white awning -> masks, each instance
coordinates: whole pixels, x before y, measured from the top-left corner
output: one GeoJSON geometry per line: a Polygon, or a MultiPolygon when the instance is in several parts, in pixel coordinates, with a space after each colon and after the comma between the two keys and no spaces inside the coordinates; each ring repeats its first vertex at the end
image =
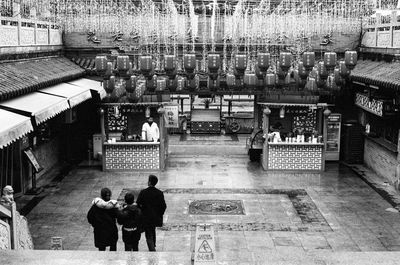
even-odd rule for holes
{"type": "Polygon", "coordinates": [[[91,99],[91,93],[89,89],[80,87],[66,83],[61,83],[61,84],[39,90],[39,92],[45,93],[57,96],[63,97],[67,99],[69,103],[71,108],[72,108],[81,103],[89,99],[91,99]]]}
{"type": "Polygon", "coordinates": [[[105,98],[107,94],[102,85],[101,82],[89,79],[83,78],[80,79],[71,81],[67,82],[67,83],[83,88],[89,89],[99,94],[100,98],[101,99],[105,98]]]}
{"type": "Polygon", "coordinates": [[[38,92],[34,92],[17,98],[2,102],[0,102],[0,107],[4,108],[8,110],[29,116],[34,116],[37,125],[70,108],[69,104],[66,98],[38,92]]]}
{"type": "Polygon", "coordinates": [[[0,109],[0,149],[10,144],[33,130],[32,123],[30,117],[25,116],[21,115],[8,111],[0,109]]]}

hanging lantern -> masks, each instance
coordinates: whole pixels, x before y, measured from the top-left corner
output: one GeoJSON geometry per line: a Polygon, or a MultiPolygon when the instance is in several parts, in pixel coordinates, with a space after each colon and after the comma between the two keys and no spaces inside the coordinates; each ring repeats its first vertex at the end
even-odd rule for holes
{"type": "Polygon", "coordinates": [[[135,76],[130,76],[130,78],[129,78],[124,82],[126,82],[125,89],[126,87],[126,92],[129,93],[133,93],[135,92],[136,84],[137,77],[135,76]]]}
{"type": "Polygon", "coordinates": [[[292,56],[292,54],[291,53],[283,52],[284,53],[280,53],[280,60],[279,58],[280,65],[280,69],[281,67],[283,71],[287,72],[291,66],[292,56]]]}
{"type": "Polygon", "coordinates": [[[113,64],[110,62],[108,62],[107,65],[107,69],[104,75],[105,80],[106,79],[109,79],[113,74],[113,64]]]}
{"type": "Polygon", "coordinates": [[[355,51],[346,51],[345,54],[345,63],[348,69],[353,70],[355,67],[357,63],[357,52],[355,51]]]}
{"type": "Polygon", "coordinates": [[[157,83],[156,88],[157,91],[162,91],[166,89],[166,82],[165,78],[161,77],[162,78],[157,79],[157,83]]]}
{"type": "Polygon", "coordinates": [[[301,79],[306,79],[309,73],[304,66],[304,63],[303,62],[299,62],[298,65],[298,75],[299,75],[301,79]]]}
{"type": "Polygon", "coordinates": [[[165,55],[164,58],[165,62],[164,67],[165,71],[170,72],[175,70],[176,68],[176,63],[175,56],[173,55],[165,55]]]}
{"type": "Polygon", "coordinates": [[[150,107],[146,107],[145,112],[145,117],[148,118],[152,115],[151,114],[150,107]]]}
{"type": "Polygon", "coordinates": [[[317,89],[317,84],[315,78],[309,78],[309,79],[306,85],[307,90],[312,91],[316,91],[317,89]]]}
{"type": "Polygon", "coordinates": [[[133,75],[133,69],[132,62],[129,62],[129,68],[127,72],[128,78],[133,75]]]}
{"type": "Polygon", "coordinates": [[[339,73],[342,78],[345,78],[349,76],[350,72],[350,71],[347,67],[345,61],[340,61],[339,64],[339,73]]]}
{"type": "Polygon", "coordinates": [[[328,90],[333,91],[338,91],[339,89],[337,84],[335,80],[335,75],[333,74],[331,75],[329,75],[326,82],[326,88],[327,86],[328,90]]]}
{"type": "Polygon", "coordinates": [[[275,74],[269,73],[267,73],[266,76],[266,86],[269,88],[273,88],[275,86],[276,82],[276,78],[275,74]]]}
{"type": "Polygon", "coordinates": [[[181,78],[179,78],[177,82],[177,86],[176,90],[179,91],[181,91],[185,89],[185,80],[182,76],[181,78]]]}
{"type": "Polygon", "coordinates": [[[335,68],[337,60],[337,54],[334,52],[326,52],[324,55],[324,62],[325,66],[328,71],[332,71],[335,68]]]}
{"type": "Polygon", "coordinates": [[[259,53],[257,56],[257,64],[259,68],[262,72],[266,72],[268,69],[270,65],[270,53],[259,53]]]}
{"type": "Polygon", "coordinates": [[[288,73],[284,71],[281,66],[281,63],[278,61],[276,65],[276,73],[279,79],[283,79],[286,77],[286,73],[288,73]]]}
{"type": "Polygon", "coordinates": [[[152,59],[152,57],[148,55],[144,56],[140,56],[140,70],[143,74],[147,74],[150,73],[153,68],[152,59]]]}
{"type": "Polygon", "coordinates": [[[259,67],[257,63],[256,62],[254,69],[255,67],[254,71],[255,69],[255,73],[258,79],[263,79],[264,76],[259,67]]]}
{"type": "Polygon", "coordinates": [[[318,75],[319,75],[322,80],[326,80],[328,77],[328,72],[326,67],[325,66],[324,62],[319,62],[317,66],[318,75]]]}
{"type": "Polygon", "coordinates": [[[334,72],[334,79],[337,86],[341,86],[342,84],[342,77],[340,75],[340,71],[339,69],[335,69],[334,72]]]}
{"type": "Polygon", "coordinates": [[[257,82],[257,78],[255,74],[252,74],[248,73],[244,75],[244,84],[245,84],[247,88],[253,88],[255,87],[257,82]]]}
{"type": "Polygon", "coordinates": [[[235,57],[235,69],[238,73],[239,74],[243,74],[247,66],[247,58],[245,54],[236,54],[235,57]]]}
{"type": "Polygon", "coordinates": [[[217,73],[220,67],[220,55],[218,54],[209,54],[208,57],[208,68],[210,73],[217,73]]]}
{"type": "Polygon", "coordinates": [[[109,76],[111,77],[107,80],[104,80],[103,82],[103,86],[104,90],[108,93],[106,94],[110,94],[114,91],[115,87],[115,76],[109,76]]]}
{"type": "Polygon", "coordinates": [[[303,64],[305,68],[307,71],[311,71],[315,64],[315,53],[313,52],[304,52],[302,58],[303,56],[303,64]]]}
{"type": "Polygon", "coordinates": [[[126,75],[126,74],[129,69],[129,56],[125,55],[118,55],[117,58],[117,69],[120,75],[126,75]]]}
{"type": "Polygon", "coordinates": [[[98,75],[101,76],[105,75],[105,74],[107,70],[107,57],[105,56],[96,56],[95,61],[95,68],[98,75]]]}
{"type": "Polygon", "coordinates": [[[235,83],[236,79],[235,75],[231,74],[227,74],[226,77],[226,82],[228,87],[231,88],[235,86],[235,83]]]}
{"type": "Polygon", "coordinates": [[[186,72],[191,73],[196,69],[196,55],[194,54],[185,54],[183,57],[184,68],[186,72]]]}

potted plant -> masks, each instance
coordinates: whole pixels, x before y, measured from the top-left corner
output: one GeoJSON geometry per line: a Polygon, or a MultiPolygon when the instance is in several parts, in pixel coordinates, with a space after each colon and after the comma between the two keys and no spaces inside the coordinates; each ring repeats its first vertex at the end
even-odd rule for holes
{"type": "Polygon", "coordinates": [[[207,98],[206,98],[201,101],[204,103],[205,109],[209,109],[210,103],[211,103],[211,99],[207,98]]]}

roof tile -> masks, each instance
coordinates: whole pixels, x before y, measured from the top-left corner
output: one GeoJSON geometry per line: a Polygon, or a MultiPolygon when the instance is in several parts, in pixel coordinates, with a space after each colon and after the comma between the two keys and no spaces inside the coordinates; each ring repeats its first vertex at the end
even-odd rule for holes
{"type": "Polygon", "coordinates": [[[35,59],[29,60],[0,63],[0,101],[6,100],[29,93],[33,92],[41,88],[77,78],[84,75],[85,71],[77,65],[66,58],[62,57],[48,57],[46,58],[35,59]]]}

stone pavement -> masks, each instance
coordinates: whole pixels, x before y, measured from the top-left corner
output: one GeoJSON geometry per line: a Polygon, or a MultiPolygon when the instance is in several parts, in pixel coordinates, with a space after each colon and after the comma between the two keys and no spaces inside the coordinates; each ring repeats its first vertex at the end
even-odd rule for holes
{"type": "MultiPolygon", "coordinates": [[[[168,207],[164,218],[165,226],[157,231],[157,251],[172,253],[171,255],[155,254],[160,264],[174,264],[166,260],[174,257],[178,260],[175,264],[190,264],[190,254],[194,249],[194,224],[208,222],[214,224],[218,264],[262,264],[269,259],[286,264],[372,264],[370,254],[364,253],[355,256],[354,252],[382,251],[377,257],[386,257],[389,265],[393,256],[387,251],[400,251],[400,230],[399,213],[385,210],[392,206],[349,169],[336,163],[328,163],[325,172],[312,174],[292,173],[273,173],[263,171],[258,163],[249,161],[244,148],[243,137],[236,144],[223,146],[226,155],[193,155],[202,148],[212,150],[212,143],[199,145],[178,154],[170,154],[167,169],[163,172],[152,172],[159,176],[159,188],[165,191],[165,196],[168,207]],[[201,215],[189,214],[189,203],[195,200],[239,200],[243,205],[245,215],[201,215]],[[366,263],[341,262],[348,258],[353,260],[357,257],[366,263]],[[239,147],[243,150],[242,154],[229,154],[230,147],[237,151],[239,147]],[[314,259],[315,255],[321,257],[321,262],[314,259]]],[[[127,189],[139,190],[146,187],[148,172],[105,172],[91,168],[75,168],[62,181],[48,189],[49,193],[27,216],[36,249],[46,250],[50,248],[50,237],[55,236],[63,236],[64,250],[96,250],[93,244],[93,231],[85,218],[93,198],[99,196],[99,192],[102,187],[110,187],[115,200],[127,189]]],[[[140,253],[132,256],[124,253],[118,260],[137,258],[143,257],[143,264],[159,264],[147,263],[152,254],[148,253],[143,234],[139,247],[140,253]]],[[[175,135],[171,141],[170,150],[179,149],[177,140],[175,135]]],[[[118,251],[122,254],[123,244],[120,236],[118,251]]],[[[85,254],[79,254],[78,258],[85,259],[85,254]]],[[[84,261],[78,263],[86,264],[90,263],[84,261]]]]}

